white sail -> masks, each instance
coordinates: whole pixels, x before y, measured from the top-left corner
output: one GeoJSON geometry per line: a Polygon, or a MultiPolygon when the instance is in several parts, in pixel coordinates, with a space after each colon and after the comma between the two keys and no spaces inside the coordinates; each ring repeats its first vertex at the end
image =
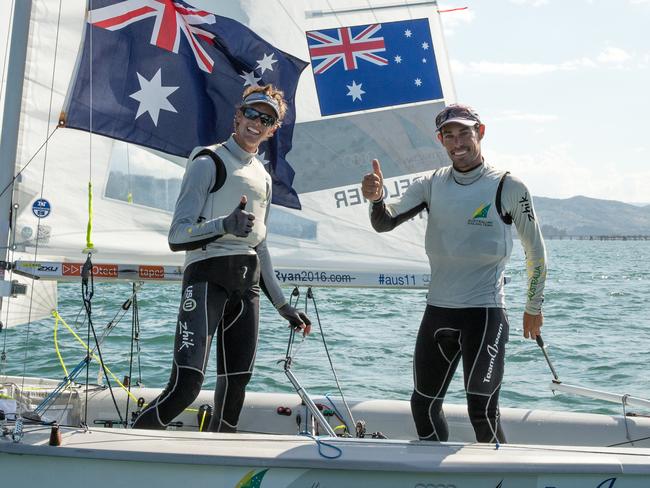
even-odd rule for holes
{"type": "MultiPolygon", "coordinates": [[[[85,1],[34,0],[23,97],[23,111],[16,169],[22,171],[15,187],[14,202],[19,204],[15,238],[23,261],[83,262],[87,243],[89,180],[93,188],[91,241],[94,262],[176,266],[182,263],[182,253],[170,253],[166,237],[183,170],[177,159],[88,133],[67,129],[55,129],[74,68],[85,22],[85,1]],[[49,214],[39,219],[32,208],[42,198],[50,204],[49,214]],[[57,25],[60,5],[62,21],[57,25]]],[[[294,183],[304,209],[296,211],[274,206],[271,216],[269,243],[282,282],[356,286],[426,286],[427,265],[423,247],[424,218],[417,218],[388,235],[378,235],[370,228],[366,204],[361,196],[359,183],[374,157],[381,159],[389,197],[401,194],[413,178],[446,162],[446,157],[433,138],[432,120],[446,100],[434,101],[329,117],[321,117],[312,70],[303,71],[296,96],[297,121],[292,149],[287,158],[297,172],[294,183]],[[380,283],[380,273],[394,277],[380,283]]],[[[310,30],[418,18],[428,18],[444,95],[454,98],[436,6],[432,2],[411,6],[398,2],[388,9],[385,2],[312,0],[307,2],[221,2],[205,0],[192,2],[195,6],[238,20],[279,48],[302,59],[310,59],[305,33],[310,30]]]]}
{"type": "Polygon", "coordinates": [[[12,280],[25,287],[24,294],[15,295],[6,300],[3,307],[0,320],[6,328],[11,328],[20,325],[32,323],[52,316],[52,312],[56,310],[58,298],[57,291],[57,283],[54,281],[49,281],[38,279],[32,279],[13,275],[12,280]]]}

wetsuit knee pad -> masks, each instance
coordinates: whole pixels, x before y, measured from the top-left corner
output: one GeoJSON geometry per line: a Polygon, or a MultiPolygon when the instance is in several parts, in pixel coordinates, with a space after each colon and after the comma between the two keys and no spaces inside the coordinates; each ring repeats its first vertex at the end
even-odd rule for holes
{"type": "Polygon", "coordinates": [[[426,397],[414,390],[411,397],[411,409],[416,428],[419,438],[423,440],[440,441],[444,441],[448,440],[449,434],[448,428],[442,408],[443,401],[426,397]]]}
{"type": "MultiPolygon", "coordinates": [[[[240,374],[221,376],[217,379],[217,384],[215,396],[215,403],[225,403],[226,410],[231,409],[237,405],[241,406],[243,403],[246,387],[251,377],[251,373],[243,373],[245,374],[240,374]]],[[[239,414],[237,411],[237,417],[239,414]]]]}
{"type": "Polygon", "coordinates": [[[201,390],[204,378],[204,375],[200,372],[193,369],[183,368],[179,368],[178,373],[178,380],[176,388],[169,393],[169,400],[164,403],[167,403],[172,400],[181,411],[193,402],[198,396],[201,390]]]}
{"type": "Polygon", "coordinates": [[[506,443],[505,436],[500,424],[500,416],[498,406],[498,402],[494,396],[489,396],[467,394],[468,412],[478,442],[493,443],[495,442],[506,443]]]}
{"type": "Polygon", "coordinates": [[[217,384],[215,392],[215,412],[209,427],[209,431],[228,432],[235,432],[245,397],[245,389],[252,375],[249,373],[220,376],[217,380],[217,384]]]}

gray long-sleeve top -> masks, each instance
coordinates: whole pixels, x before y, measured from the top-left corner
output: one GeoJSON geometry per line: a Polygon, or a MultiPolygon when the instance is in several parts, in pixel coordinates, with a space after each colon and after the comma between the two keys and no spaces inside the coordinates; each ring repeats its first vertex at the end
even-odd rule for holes
{"type": "MultiPolygon", "coordinates": [[[[429,211],[425,242],[425,247],[431,268],[431,279],[427,301],[430,305],[453,308],[478,307],[505,307],[504,286],[504,271],[512,249],[511,226],[504,223],[497,211],[496,198],[498,185],[504,173],[484,164],[469,172],[461,173],[448,166],[414,182],[400,199],[389,204],[383,202],[371,203],[370,208],[372,226],[379,232],[388,231],[425,209],[429,211]]],[[[526,312],[537,316],[541,311],[546,273],[546,251],[530,193],[522,181],[508,174],[504,180],[501,197],[502,213],[511,216],[525,251],[528,278],[526,312]]]]}
{"type": "Polygon", "coordinates": [[[172,250],[186,250],[185,265],[214,257],[241,254],[257,254],[260,261],[261,277],[273,304],[277,309],[287,303],[275,275],[266,243],[266,224],[271,203],[271,178],[255,154],[249,153],[240,147],[231,136],[225,143],[194,150],[190,156],[176,204],[168,237],[169,244],[172,250]],[[248,202],[245,210],[255,214],[253,230],[246,238],[226,234],[222,222],[238,205],[242,195],[246,195],[248,202]],[[225,172],[225,179],[220,187],[214,191],[217,180],[217,167],[213,158],[208,155],[194,156],[205,149],[214,152],[223,163],[221,170],[225,172]]]}

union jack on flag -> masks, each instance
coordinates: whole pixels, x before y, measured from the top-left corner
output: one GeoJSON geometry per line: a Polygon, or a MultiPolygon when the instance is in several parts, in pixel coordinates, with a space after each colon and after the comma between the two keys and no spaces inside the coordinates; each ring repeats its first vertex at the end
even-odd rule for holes
{"type": "Polygon", "coordinates": [[[428,18],[365,25],[349,26],[306,32],[320,108],[322,115],[331,115],[443,98],[428,18]]]}
{"type": "Polygon", "coordinates": [[[213,44],[214,34],[196,26],[202,24],[215,24],[215,15],[169,0],[127,0],[120,3],[91,10],[88,15],[88,22],[93,25],[113,31],[121,29],[136,22],[153,17],[155,21],[152,31],[150,44],[177,54],[179,50],[181,33],[185,36],[200,68],[208,73],[212,72],[214,64],[212,59],[198,41],[197,37],[213,44]]]}
{"type": "Polygon", "coordinates": [[[307,32],[307,37],[317,43],[309,45],[311,60],[323,60],[314,69],[314,74],[322,74],[332,67],[339,61],[343,62],[345,70],[353,70],[358,68],[357,59],[365,60],[380,66],[388,65],[388,60],[376,54],[386,50],[383,37],[372,37],[382,28],[381,24],[367,25],[361,32],[353,36],[351,27],[335,28],[336,38],[323,32],[317,31],[307,32]]]}

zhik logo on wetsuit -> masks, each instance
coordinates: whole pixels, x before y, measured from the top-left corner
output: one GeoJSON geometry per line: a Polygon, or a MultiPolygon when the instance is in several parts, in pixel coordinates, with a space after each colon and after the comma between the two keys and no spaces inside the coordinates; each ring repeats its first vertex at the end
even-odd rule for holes
{"type": "Polygon", "coordinates": [[[181,334],[181,344],[179,348],[179,352],[180,351],[185,348],[195,347],[194,346],[193,338],[194,332],[188,330],[187,322],[183,322],[179,321],[179,331],[181,334]]]}
{"type": "Polygon", "coordinates": [[[467,220],[468,225],[475,225],[489,227],[493,226],[493,220],[487,220],[488,213],[491,207],[491,203],[483,203],[474,211],[471,218],[467,220]]]}

